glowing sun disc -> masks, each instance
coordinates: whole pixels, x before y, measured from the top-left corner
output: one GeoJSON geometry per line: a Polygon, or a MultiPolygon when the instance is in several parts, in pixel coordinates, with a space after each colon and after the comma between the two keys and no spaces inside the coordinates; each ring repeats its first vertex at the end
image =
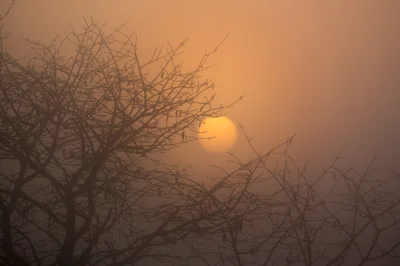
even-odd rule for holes
{"type": "Polygon", "coordinates": [[[212,118],[207,118],[203,120],[201,125],[199,129],[198,137],[203,139],[198,139],[201,145],[201,146],[209,152],[225,152],[229,150],[235,143],[237,139],[237,132],[235,124],[228,118],[224,116],[220,117],[212,118]],[[205,138],[213,138],[211,139],[204,139],[205,138]]]}

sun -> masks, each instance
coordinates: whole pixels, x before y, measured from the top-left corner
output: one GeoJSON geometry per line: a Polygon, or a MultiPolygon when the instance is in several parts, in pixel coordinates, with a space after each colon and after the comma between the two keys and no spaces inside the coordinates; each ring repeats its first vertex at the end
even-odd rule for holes
{"type": "Polygon", "coordinates": [[[200,143],[203,148],[209,152],[225,152],[229,150],[235,143],[237,139],[237,132],[235,124],[228,118],[223,116],[213,118],[211,117],[203,120],[198,133],[200,143]],[[204,139],[206,138],[213,138],[211,139],[204,139]]]}

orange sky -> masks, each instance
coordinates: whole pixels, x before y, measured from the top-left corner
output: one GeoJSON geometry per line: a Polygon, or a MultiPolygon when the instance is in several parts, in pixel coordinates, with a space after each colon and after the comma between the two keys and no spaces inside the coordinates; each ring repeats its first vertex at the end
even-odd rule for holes
{"type": "MultiPolygon", "coordinates": [[[[375,1],[370,0],[348,1],[275,1],[261,0],[257,1],[173,0],[120,1],[78,0],[63,1],[45,0],[37,1],[19,0],[9,16],[5,21],[5,30],[13,34],[6,45],[10,51],[19,54],[29,53],[24,38],[47,41],[58,35],[65,36],[69,31],[68,21],[77,28],[82,24],[84,16],[101,22],[106,20],[111,29],[129,20],[127,31],[133,30],[138,34],[139,46],[145,54],[169,40],[174,45],[189,37],[184,59],[187,65],[195,64],[205,51],[210,50],[229,33],[229,37],[211,61],[217,65],[206,74],[215,78],[218,95],[216,102],[229,103],[244,93],[244,100],[225,113],[234,121],[242,124],[260,151],[265,151],[271,146],[296,133],[295,152],[302,160],[308,159],[312,162],[325,162],[333,157],[344,142],[348,140],[346,155],[348,162],[366,162],[376,153],[382,166],[394,167],[399,157],[400,114],[400,0],[375,1]]],[[[221,155],[207,155],[197,143],[174,152],[174,157],[187,163],[207,163],[221,160],[221,155]],[[191,154],[181,158],[179,153],[191,154]]],[[[240,134],[239,141],[232,151],[245,157],[250,152],[240,134]]]]}

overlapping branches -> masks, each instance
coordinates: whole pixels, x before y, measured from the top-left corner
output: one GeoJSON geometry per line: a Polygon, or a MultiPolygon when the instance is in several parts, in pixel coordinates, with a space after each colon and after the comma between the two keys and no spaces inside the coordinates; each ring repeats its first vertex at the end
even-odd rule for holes
{"type": "MultiPolygon", "coordinates": [[[[398,187],[398,173],[386,178],[378,175],[375,157],[362,172],[354,169],[343,170],[340,166],[344,146],[328,167],[318,176],[309,172],[306,165],[299,167],[290,155],[289,148],[292,138],[264,154],[259,153],[243,130],[245,136],[255,155],[254,159],[246,163],[237,160],[238,164],[249,171],[247,179],[254,183],[258,183],[256,191],[253,186],[247,192],[253,192],[251,198],[254,199],[250,206],[248,201],[242,201],[235,211],[235,215],[225,216],[226,226],[222,236],[223,242],[219,242],[207,252],[196,253],[205,260],[211,256],[221,265],[369,265],[382,259],[390,259],[389,264],[399,260],[400,239],[395,236],[400,228],[400,193],[398,187]]],[[[193,251],[197,248],[192,246],[193,251]]]]}
{"type": "Polygon", "coordinates": [[[88,20],[82,32],[72,30],[70,38],[49,44],[32,43],[36,57],[18,60],[1,49],[0,62],[0,224],[1,232],[0,263],[11,265],[133,265],[138,264],[205,265],[361,265],[388,257],[398,257],[400,240],[393,238],[391,242],[381,240],[400,229],[399,194],[394,185],[396,180],[377,178],[374,161],[362,172],[340,168],[341,152],[320,176],[310,175],[306,166],[299,167],[290,155],[289,148],[292,137],[265,153],[258,152],[243,129],[243,133],[254,152],[254,159],[244,160],[232,154],[232,169],[222,169],[222,175],[201,183],[201,177],[189,178],[188,169],[170,165],[154,159],[154,155],[197,139],[199,125],[205,117],[220,115],[226,106],[213,106],[214,82],[202,79],[201,73],[208,68],[207,60],[216,50],[206,54],[194,69],[185,71],[178,59],[186,42],[157,49],[146,61],[138,55],[138,45],[133,35],[125,35],[119,28],[106,35],[103,26],[88,20]]]}
{"type": "Polygon", "coordinates": [[[207,59],[213,52],[206,54],[195,69],[184,72],[181,63],[176,61],[185,43],[156,50],[150,59],[142,63],[137,52],[137,42],[117,29],[110,34],[104,34],[103,25],[88,21],[83,32],[72,31],[71,38],[49,44],[33,43],[36,56],[28,60],[17,60],[5,52],[1,53],[1,106],[0,159],[2,164],[1,199],[3,242],[1,260],[20,265],[56,264],[61,265],[127,265],[143,259],[171,259],[182,258],[170,254],[169,248],[184,238],[203,232],[209,234],[219,225],[219,211],[207,215],[203,213],[205,187],[179,175],[179,168],[169,167],[151,159],[152,154],[164,152],[181,144],[197,139],[197,129],[204,118],[219,115],[226,106],[213,107],[213,81],[202,80],[200,73],[207,69],[207,59]],[[63,56],[63,47],[75,48],[72,56],[63,56]],[[215,224],[202,226],[203,220],[214,220],[215,224]],[[147,68],[160,66],[156,75],[147,68]],[[143,168],[147,162],[154,164],[143,168]],[[159,247],[157,253],[150,251],[159,247]]]}

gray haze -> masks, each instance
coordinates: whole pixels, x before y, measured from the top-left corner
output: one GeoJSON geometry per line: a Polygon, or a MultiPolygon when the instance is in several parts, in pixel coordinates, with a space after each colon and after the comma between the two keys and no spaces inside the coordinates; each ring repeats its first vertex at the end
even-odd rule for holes
{"type": "MultiPolygon", "coordinates": [[[[293,134],[298,134],[292,149],[299,161],[309,160],[316,165],[330,161],[344,142],[348,140],[345,156],[347,165],[362,166],[376,154],[383,169],[395,168],[398,163],[399,149],[400,118],[398,114],[400,97],[400,1],[394,1],[257,1],[82,1],[29,1],[19,1],[5,22],[5,30],[12,33],[6,45],[11,52],[21,55],[30,53],[24,39],[49,41],[56,36],[65,37],[70,30],[68,22],[78,30],[83,23],[83,16],[101,22],[106,21],[110,30],[127,21],[126,32],[135,31],[143,56],[147,56],[155,46],[164,44],[169,40],[174,46],[188,37],[189,41],[183,60],[188,67],[196,64],[206,50],[212,50],[229,32],[229,37],[211,61],[215,66],[206,75],[215,78],[218,95],[216,102],[229,103],[244,94],[244,100],[225,112],[232,120],[243,125],[258,149],[264,151],[293,134]]],[[[171,152],[170,161],[199,165],[220,162],[226,159],[225,154],[208,154],[196,143],[171,152]]],[[[251,154],[242,135],[232,151],[246,159],[251,154]]]]}

